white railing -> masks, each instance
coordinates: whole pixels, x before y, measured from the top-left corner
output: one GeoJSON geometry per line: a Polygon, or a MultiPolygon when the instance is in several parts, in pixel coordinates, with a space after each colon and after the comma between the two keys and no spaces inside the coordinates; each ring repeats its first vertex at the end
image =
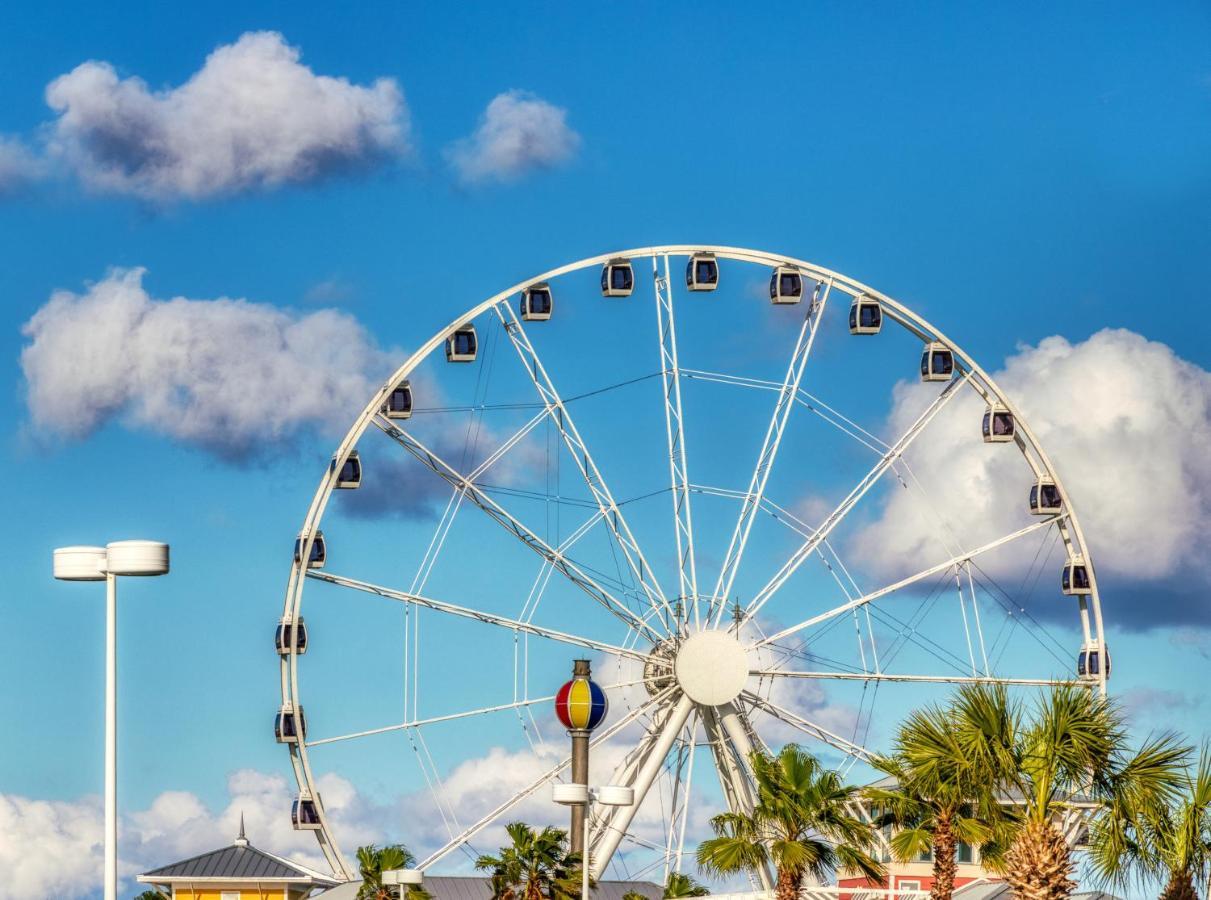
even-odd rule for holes
{"type": "MultiPolygon", "coordinates": [[[[799,893],[800,900],[833,900],[838,897],[847,900],[914,900],[930,896],[929,890],[870,887],[845,887],[834,885],[821,885],[819,886],[804,886],[799,893]]],[[[775,893],[771,891],[742,892],[715,894],[711,895],[712,900],[773,900],[775,893]]]]}

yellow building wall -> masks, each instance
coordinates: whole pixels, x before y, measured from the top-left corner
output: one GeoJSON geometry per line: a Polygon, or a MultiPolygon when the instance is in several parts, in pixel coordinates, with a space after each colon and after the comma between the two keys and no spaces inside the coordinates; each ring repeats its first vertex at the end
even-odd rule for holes
{"type": "MultiPolygon", "coordinates": [[[[174,887],[173,900],[222,900],[223,893],[240,891],[240,900],[288,900],[287,892],[282,889],[262,889],[233,886],[224,888],[220,887],[216,888],[209,886],[192,889],[183,887],[174,887]]],[[[298,891],[293,895],[298,897],[298,891]]]]}

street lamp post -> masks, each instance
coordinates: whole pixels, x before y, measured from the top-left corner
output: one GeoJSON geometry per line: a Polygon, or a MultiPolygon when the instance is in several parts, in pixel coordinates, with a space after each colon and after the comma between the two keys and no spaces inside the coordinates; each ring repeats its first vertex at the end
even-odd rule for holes
{"type": "Polygon", "coordinates": [[[118,576],[153,576],[166,574],[169,570],[169,548],[167,544],[153,541],[134,540],[111,542],[106,547],[76,546],[55,549],[53,555],[53,574],[56,579],[70,581],[106,581],[106,612],[105,776],[105,857],[104,890],[105,900],[117,900],[117,827],[116,648],[116,597],[118,576]]]}
{"type": "Polygon", "coordinates": [[[395,869],[382,871],[381,879],[384,886],[396,886],[400,888],[398,895],[401,899],[413,888],[420,888],[423,884],[423,869],[395,869]]]}
{"type": "Polygon", "coordinates": [[[628,807],[634,804],[634,790],[630,787],[615,785],[592,787],[578,783],[553,785],[553,798],[555,802],[565,806],[580,807],[583,811],[583,850],[581,862],[582,872],[582,889],[581,900],[589,900],[590,863],[589,850],[591,846],[590,819],[591,806],[598,805],[620,807],[628,807]]]}

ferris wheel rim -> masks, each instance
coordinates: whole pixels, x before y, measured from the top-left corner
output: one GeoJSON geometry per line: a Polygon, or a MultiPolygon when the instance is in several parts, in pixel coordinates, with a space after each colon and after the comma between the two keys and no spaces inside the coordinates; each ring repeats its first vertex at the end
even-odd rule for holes
{"type": "MultiPolygon", "coordinates": [[[[455,329],[491,311],[532,285],[617,260],[657,259],[668,258],[710,254],[717,258],[772,268],[788,267],[857,299],[861,295],[878,301],[888,317],[923,341],[944,344],[966,369],[965,377],[987,402],[996,401],[1013,415],[1015,432],[1021,435],[1037,459],[1018,446],[1037,478],[1050,478],[1064,499],[1064,514],[1036,523],[1041,526],[1056,522],[1071,530],[1072,542],[1086,566],[1091,591],[1080,599],[1094,619],[1085,625],[1085,639],[1105,648],[1104,627],[1094,562],[1074,507],[1059,474],[1038,437],[1012,399],[964,348],[907,306],[879,290],[824,266],[781,253],[722,245],[700,244],[672,244],[648,246],[599,254],[559,266],[519,282],[475,304],[423,343],[389,376],[354,421],[332,455],[339,467],[366,433],[392,390],[438,349],[455,329]]],[[[299,532],[301,547],[290,573],[281,621],[294,623],[301,620],[303,587],[309,574],[307,564],[310,548],[337,483],[331,472],[321,479],[299,532]]],[[[283,707],[301,707],[298,671],[297,629],[293,629],[288,651],[280,658],[280,684],[283,707]]],[[[318,796],[316,778],[311,767],[307,742],[288,743],[295,779],[303,796],[318,796]]],[[[321,826],[315,833],[334,872],[352,877],[320,802],[317,808],[321,826]]],[[[1095,684],[1104,693],[1106,689],[1106,666],[1101,667],[1095,684]]],[[[961,382],[957,377],[947,385],[948,389],[961,382]]],[[[1000,678],[974,679],[1001,682],[1000,678]]]]}

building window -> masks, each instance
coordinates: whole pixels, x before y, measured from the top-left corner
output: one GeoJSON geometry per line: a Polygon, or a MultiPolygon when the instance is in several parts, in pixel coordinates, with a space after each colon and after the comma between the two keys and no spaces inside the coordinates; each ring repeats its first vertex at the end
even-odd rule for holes
{"type": "Polygon", "coordinates": [[[921,882],[918,880],[902,880],[897,883],[897,890],[908,891],[916,891],[921,889],[921,882]]]}
{"type": "Polygon", "coordinates": [[[220,900],[241,900],[241,892],[237,890],[238,891],[224,891],[220,892],[220,900]]]}

